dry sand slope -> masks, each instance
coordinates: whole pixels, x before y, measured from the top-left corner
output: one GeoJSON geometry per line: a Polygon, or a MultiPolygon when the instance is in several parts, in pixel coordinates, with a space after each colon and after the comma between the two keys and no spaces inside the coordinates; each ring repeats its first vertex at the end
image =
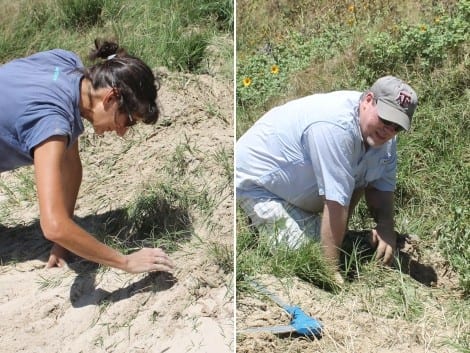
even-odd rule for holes
{"type": "Polygon", "coordinates": [[[0,202],[2,224],[0,228],[0,352],[61,352],[156,352],[231,352],[233,348],[233,279],[231,271],[220,267],[213,249],[219,249],[219,257],[232,252],[233,210],[233,192],[229,175],[233,154],[233,87],[229,80],[206,75],[197,76],[162,71],[162,87],[158,96],[164,113],[157,126],[138,126],[123,140],[112,134],[99,138],[87,127],[81,143],[84,177],[76,211],[77,221],[89,230],[101,229],[103,224],[116,217],[142,193],[148,183],[164,183],[177,189],[191,182],[192,190],[208,192],[213,202],[212,212],[204,214],[196,207],[187,209],[191,220],[191,238],[180,242],[180,248],[171,254],[176,266],[175,274],[130,275],[117,270],[98,268],[84,261],[75,261],[67,268],[43,269],[51,246],[42,238],[37,221],[38,213],[34,194],[21,192],[21,186],[31,180],[32,170],[27,168],[1,175],[0,202]],[[170,172],[172,163],[182,165],[183,171],[179,174],[170,172]]]}

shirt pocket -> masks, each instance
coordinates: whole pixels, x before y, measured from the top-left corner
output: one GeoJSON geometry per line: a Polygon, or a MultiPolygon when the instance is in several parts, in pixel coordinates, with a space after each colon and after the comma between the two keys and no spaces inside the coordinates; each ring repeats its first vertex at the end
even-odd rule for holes
{"type": "Polygon", "coordinates": [[[393,158],[391,154],[386,155],[372,160],[368,162],[367,167],[365,174],[365,178],[366,184],[373,182],[380,179],[384,176],[386,170],[393,162],[393,158]]]}

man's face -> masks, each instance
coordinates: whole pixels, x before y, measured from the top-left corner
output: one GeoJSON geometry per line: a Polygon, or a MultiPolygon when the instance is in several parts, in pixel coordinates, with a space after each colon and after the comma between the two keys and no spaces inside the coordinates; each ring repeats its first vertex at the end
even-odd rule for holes
{"type": "Polygon", "coordinates": [[[364,98],[360,105],[359,118],[360,116],[360,127],[362,136],[367,145],[373,148],[379,147],[381,146],[396,135],[398,131],[397,126],[381,119],[378,114],[377,108],[373,93],[369,92],[364,98]]]}

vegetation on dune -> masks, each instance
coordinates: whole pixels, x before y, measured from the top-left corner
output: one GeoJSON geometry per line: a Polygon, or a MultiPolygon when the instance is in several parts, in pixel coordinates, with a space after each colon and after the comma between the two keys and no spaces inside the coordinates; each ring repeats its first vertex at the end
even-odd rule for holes
{"type": "Polygon", "coordinates": [[[131,53],[141,58],[152,67],[165,66],[172,70],[199,72],[207,71],[206,59],[208,46],[212,44],[216,36],[231,36],[233,29],[233,3],[228,0],[211,0],[195,1],[183,0],[135,1],[113,0],[58,0],[22,1],[12,2],[0,0],[3,11],[0,17],[0,62],[5,62],[14,58],[40,51],[58,47],[78,52],[84,59],[87,55],[90,47],[96,37],[114,38],[131,53]]]}
{"type": "MultiPolygon", "coordinates": [[[[115,39],[131,54],[141,58],[153,69],[163,66],[174,72],[217,75],[229,83],[233,78],[233,2],[229,0],[146,0],[140,1],[106,0],[20,0],[15,2],[0,0],[0,33],[0,64],[16,58],[55,48],[62,48],[78,53],[86,65],[90,65],[88,55],[95,38],[115,39]]],[[[180,138],[185,141],[170,152],[164,176],[150,179],[127,207],[126,211],[102,220],[103,225],[97,228],[96,235],[106,243],[127,253],[143,246],[161,246],[170,251],[178,249],[181,243],[195,234],[192,226],[194,214],[201,215],[207,228],[217,228],[211,218],[218,203],[232,191],[230,185],[233,178],[233,153],[229,145],[214,151],[214,155],[207,155],[197,170],[198,175],[192,175],[187,169],[189,163],[185,158],[185,154],[197,155],[203,153],[188,143],[190,138],[185,135],[180,138]],[[210,191],[198,185],[197,176],[212,167],[212,163],[220,167],[224,179],[210,191]]],[[[16,177],[6,182],[0,178],[0,224],[12,223],[14,208],[27,203],[37,203],[32,166],[10,172],[16,177]]],[[[227,272],[233,271],[233,252],[229,240],[219,244],[218,238],[207,244],[213,260],[227,272]]],[[[207,114],[209,118],[219,119],[230,129],[231,117],[221,113],[218,106],[208,100],[207,114]]],[[[85,134],[81,139],[81,148],[92,154],[95,146],[85,134]]],[[[123,152],[132,147],[140,137],[130,131],[123,152]]],[[[99,168],[111,169],[116,162],[117,153],[99,168]]]]}
{"type": "MultiPolygon", "coordinates": [[[[459,0],[442,2],[378,0],[370,1],[261,1],[238,0],[237,5],[237,73],[236,78],[237,100],[237,137],[241,136],[264,112],[289,100],[318,92],[326,92],[341,89],[365,90],[380,76],[391,74],[410,82],[419,94],[419,103],[411,131],[398,136],[399,160],[396,199],[396,231],[419,236],[417,256],[425,267],[444,275],[451,268],[458,278],[455,288],[448,287],[445,296],[456,298],[445,302],[443,311],[454,331],[453,338],[441,344],[461,352],[469,352],[468,327],[460,320],[468,320],[470,285],[470,137],[469,115],[470,89],[470,0],[459,0]]],[[[394,271],[385,271],[371,261],[371,253],[354,243],[344,255],[344,271],[350,280],[339,296],[374,298],[367,311],[371,315],[385,315],[375,309],[373,303],[387,303],[386,316],[417,324],[427,315],[423,307],[431,299],[435,277],[424,284],[431,287],[429,291],[417,285],[416,279],[406,275],[405,261],[398,259],[394,271]]],[[[250,291],[246,280],[263,272],[282,278],[296,277],[321,288],[327,288],[331,280],[327,268],[323,267],[316,256],[321,253],[314,244],[294,255],[281,250],[267,249],[267,244],[248,224],[242,210],[237,209],[237,290],[241,297],[250,291]]],[[[369,229],[374,225],[362,200],[351,221],[350,229],[369,229]]]]}
{"type": "MultiPolygon", "coordinates": [[[[239,1],[237,11],[237,136],[241,135],[264,111],[287,100],[316,92],[344,89],[365,90],[380,76],[391,74],[398,76],[411,83],[418,93],[420,100],[411,132],[399,136],[399,167],[396,197],[396,220],[398,231],[419,235],[427,245],[443,255],[460,277],[460,286],[467,295],[470,291],[470,245],[469,202],[470,160],[469,139],[470,61],[469,57],[470,21],[470,2],[466,0],[447,2],[434,7],[430,2],[356,1],[314,2],[305,0],[294,4],[282,1],[276,3],[239,1]],[[260,20],[268,13],[277,13],[268,21],[260,20]]],[[[354,219],[356,227],[366,227],[370,222],[362,204],[354,219]]]]}

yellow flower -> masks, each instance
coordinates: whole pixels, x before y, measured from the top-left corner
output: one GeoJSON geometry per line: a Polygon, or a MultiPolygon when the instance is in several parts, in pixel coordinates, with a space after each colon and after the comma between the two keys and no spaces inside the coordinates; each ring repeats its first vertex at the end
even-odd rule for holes
{"type": "Polygon", "coordinates": [[[355,19],[354,18],[350,18],[349,20],[348,18],[348,24],[349,26],[353,26],[355,22],[355,19]]]}
{"type": "Polygon", "coordinates": [[[280,70],[280,69],[278,65],[272,65],[271,68],[271,70],[270,70],[272,74],[278,74],[280,70]]]}
{"type": "Polygon", "coordinates": [[[352,13],[355,11],[355,6],[352,4],[348,6],[348,11],[352,13]]]}
{"type": "Polygon", "coordinates": [[[420,28],[421,32],[426,32],[427,28],[425,25],[421,25],[420,28]]]}
{"type": "Polygon", "coordinates": [[[435,16],[434,21],[435,24],[439,24],[441,21],[440,17],[436,17],[435,16]]]}
{"type": "Polygon", "coordinates": [[[252,83],[252,79],[250,77],[246,77],[243,79],[243,83],[244,87],[247,87],[251,85],[252,83]]]}

